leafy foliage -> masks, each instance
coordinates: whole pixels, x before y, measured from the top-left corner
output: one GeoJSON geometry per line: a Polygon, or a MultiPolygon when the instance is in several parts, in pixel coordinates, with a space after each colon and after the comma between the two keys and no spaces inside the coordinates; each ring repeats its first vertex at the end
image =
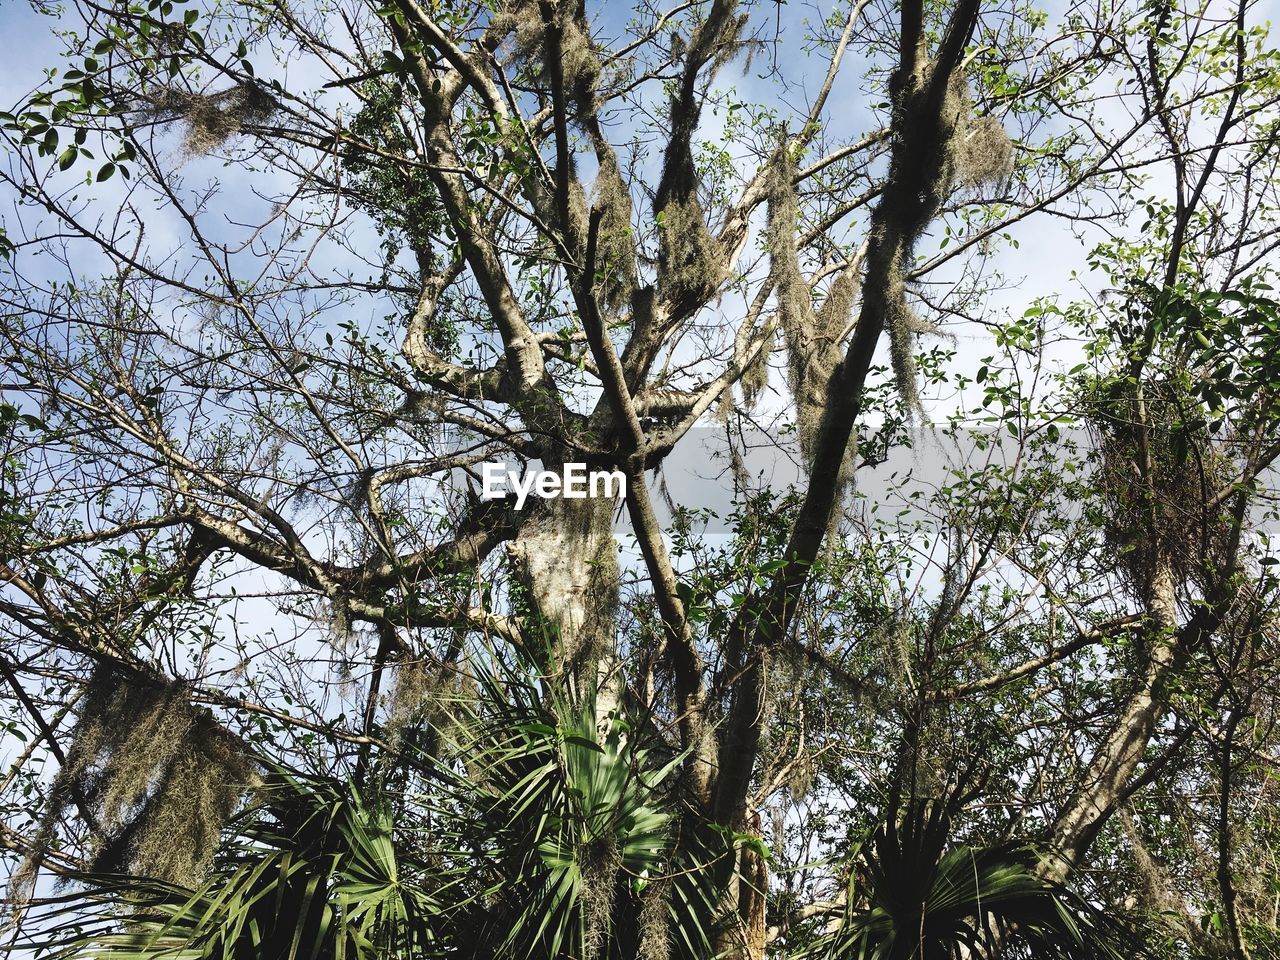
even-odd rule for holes
{"type": "Polygon", "coordinates": [[[478,697],[452,704],[451,736],[437,757],[419,756],[412,762],[425,775],[417,790],[380,782],[363,789],[349,782],[299,774],[277,767],[270,771],[252,806],[236,819],[206,880],[194,890],[145,876],[83,872],[72,875],[76,890],[34,903],[44,932],[20,947],[66,958],[85,956],[131,960],[246,960],[268,956],[300,960],[369,960],[391,956],[634,957],[647,931],[617,918],[640,917],[647,898],[662,915],[673,914],[692,954],[705,954],[714,904],[684,882],[673,885],[660,877],[673,861],[672,820],[659,792],[680,758],[657,765],[643,742],[651,735],[641,722],[614,716],[597,724],[595,695],[575,705],[525,671],[494,665],[478,672],[478,697]],[[97,919],[86,926],[82,918],[86,900],[98,906],[97,919]]]}
{"type": "Polygon", "coordinates": [[[1036,960],[1118,960],[1125,955],[1123,929],[1069,889],[1044,877],[1034,848],[1012,842],[982,847],[963,845],[947,849],[952,826],[949,804],[937,801],[912,803],[900,821],[891,819],[877,828],[858,857],[848,886],[846,909],[834,931],[814,943],[804,954],[842,960],[953,960],[1000,949],[1023,951],[1036,960]]]}

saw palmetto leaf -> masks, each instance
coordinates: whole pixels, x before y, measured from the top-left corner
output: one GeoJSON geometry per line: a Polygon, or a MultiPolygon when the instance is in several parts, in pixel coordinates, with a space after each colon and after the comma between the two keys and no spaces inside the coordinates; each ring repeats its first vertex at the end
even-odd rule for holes
{"type": "Polygon", "coordinates": [[[1124,929],[1074,891],[1042,875],[1039,854],[1033,847],[1013,842],[981,847],[964,845],[949,847],[951,825],[949,808],[941,802],[911,804],[900,820],[890,820],[875,830],[860,850],[849,882],[846,907],[835,928],[802,951],[803,956],[845,960],[959,960],[1003,949],[1036,960],[1121,960],[1128,940],[1124,929]]]}
{"type": "Polygon", "coordinates": [[[38,944],[53,956],[123,960],[255,960],[268,956],[289,960],[364,960],[430,945],[438,905],[422,888],[401,882],[388,810],[370,805],[351,787],[276,770],[267,778],[262,804],[241,819],[239,836],[227,847],[208,879],[196,891],[146,878],[102,875],[76,876],[86,889],[42,902],[44,931],[38,944]],[[85,902],[102,908],[86,922],[85,902]]]}
{"type": "Polygon", "coordinates": [[[271,768],[254,806],[236,818],[205,882],[195,890],[140,877],[86,874],[75,877],[76,890],[42,900],[20,949],[54,957],[114,960],[337,960],[634,956],[643,932],[635,921],[650,900],[680,934],[680,956],[705,956],[718,899],[706,891],[711,876],[697,860],[677,860],[663,786],[679,762],[641,723],[598,714],[594,696],[575,702],[549,691],[537,672],[498,663],[479,662],[473,695],[450,706],[449,732],[430,756],[414,756],[415,787],[374,776],[363,790],[343,780],[301,776],[283,768],[271,768]],[[679,876],[664,886],[663,872],[679,876]]]}

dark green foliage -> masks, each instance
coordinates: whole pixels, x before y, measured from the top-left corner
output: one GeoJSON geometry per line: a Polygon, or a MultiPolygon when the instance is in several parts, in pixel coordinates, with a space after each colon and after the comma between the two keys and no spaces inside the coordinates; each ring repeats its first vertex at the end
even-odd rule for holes
{"type": "Polygon", "coordinates": [[[85,889],[35,903],[44,931],[21,949],[50,948],[54,957],[97,956],[134,960],[173,957],[231,960],[417,957],[656,957],[706,955],[713,905],[697,887],[698,862],[677,859],[672,819],[659,792],[679,758],[650,756],[642,722],[597,717],[594,695],[577,705],[548,692],[540,680],[523,670],[496,667],[477,671],[475,695],[442,707],[452,717],[438,759],[418,756],[409,761],[425,777],[409,790],[402,776],[363,791],[344,781],[302,776],[274,767],[251,809],[239,817],[207,880],[194,889],[153,877],[131,877],[110,869],[72,878],[85,889]],[[102,908],[87,926],[83,918],[86,899],[102,908]],[[666,942],[674,929],[686,942],[666,942]]]}
{"type": "Polygon", "coordinates": [[[1040,875],[1035,849],[1013,842],[984,847],[950,846],[951,814],[947,804],[935,801],[911,803],[900,821],[891,820],[876,828],[858,857],[848,888],[847,907],[836,928],[806,953],[841,960],[953,960],[974,955],[983,956],[995,945],[1042,960],[1120,960],[1124,955],[1122,929],[1072,891],[1040,875]]]}
{"type": "Polygon", "coordinates": [[[389,807],[365,800],[350,786],[299,777],[277,769],[261,792],[262,803],[238,824],[239,839],[224,851],[211,878],[194,891],[153,879],[100,874],[75,878],[88,884],[88,893],[78,891],[44,904],[54,909],[87,896],[108,909],[89,927],[75,922],[53,926],[47,936],[54,957],[93,956],[123,960],[169,957],[253,960],[266,957],[323,959],[385,957],[412,950],[416,956],[433,941],[435,901],[400,876],[389,807]]]}

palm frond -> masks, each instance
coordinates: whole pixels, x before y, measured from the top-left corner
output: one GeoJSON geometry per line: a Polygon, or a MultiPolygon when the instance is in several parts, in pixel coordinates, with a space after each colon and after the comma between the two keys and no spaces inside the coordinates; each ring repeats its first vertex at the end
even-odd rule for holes
{"type": "Polygon", "coordinates": [[[1033,846],[1012,842],[982,847],[963,845],[948,849],[951,830],[949,806],[938,802],[913,804],[900,820],[889,820],[876,829],[862,849],[850,878],[845,911],[834,928],[800,953],[804,956],[844,960],[959,960],[963,957],[986,956],[996,949],[1014,949],[1037,960],[1121,960],[1130,944],[1124,928],[1067,886],[1044,877],[1038,869],[1041,857],[1033,846]]]}
{"type": "Polygon", "coordinates": [[[238,839],[224,850],[209,878],[195,890],[147,878],[95,874],[75,877],[86,889],[38,903],[43,912],[39,943],[23,944],[58,958],[102,958],[106,960],[250,960],[268,956],[289,960],[370,960],[429,945],[438,904],[419,886],[406,884],[400,878],[388,810],[369,806],[352,788],[275,769],[263,790],[262,803],[241,818],[238,839]],[[86,919],[86,903],[96,906],[86,919]]]}

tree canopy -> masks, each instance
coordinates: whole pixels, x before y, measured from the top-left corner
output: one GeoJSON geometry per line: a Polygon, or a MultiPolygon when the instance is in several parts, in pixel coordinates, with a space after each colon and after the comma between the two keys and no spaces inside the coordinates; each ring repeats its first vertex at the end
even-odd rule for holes
{"type": "Polygon", "coordinates": [[[1273,288],[1280,233],[1280,57],[1262,0],[813,0],[610,0],[65,0],[34,0],[14,21],[49,62],[4,104],[0,174],[0,671],[5,703],[1,787],[10,952],[71,957],[643,958],[1264,957],[1280,955],[1280,732],[1274,464],[1280,453],[1280,300],[1273,288]],[[626,479],[598,496],[487,499],[478,495],[485,463],[555,471],[576,463],[626,479]],[[679,501],[663,479],[691,463],[716,477],[730,507],[679,501]]]}

